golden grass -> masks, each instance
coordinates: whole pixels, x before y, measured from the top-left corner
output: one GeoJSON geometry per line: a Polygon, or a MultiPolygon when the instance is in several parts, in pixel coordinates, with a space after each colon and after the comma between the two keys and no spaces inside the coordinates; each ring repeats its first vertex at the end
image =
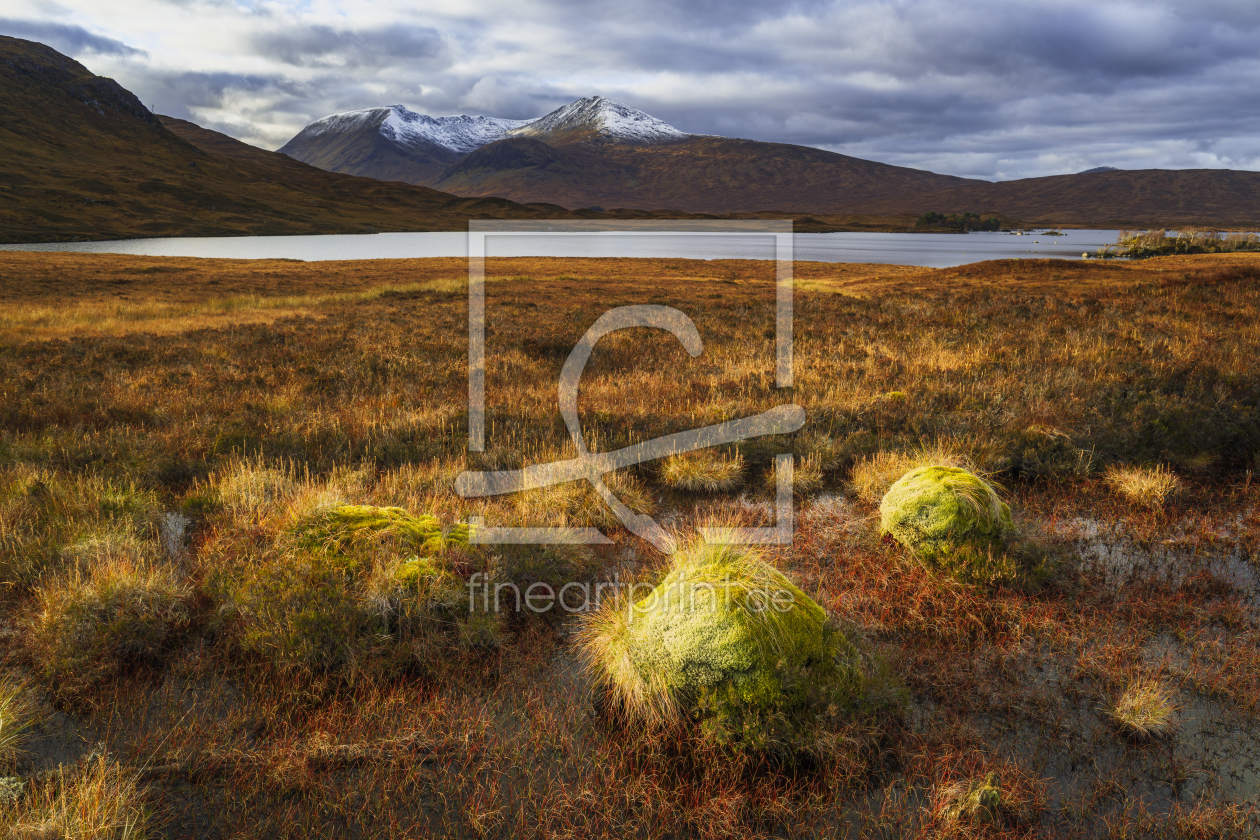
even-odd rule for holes
{"type": "Polygon", "coordinates": [[[70,771],[62,770],[53,778],[41,784],[30,784],[22,799],[10,809],[0,810],[0,827],[8,832],[7,836],[20,840],[39,838],[63,838],[67,840],[143,840],[151,835],[154,821],[142,802],[141,791],[134,775],[125,771],[114,761],[102,755],[88,759],[83,765],[70,771]]]}
{"type": "MultiPolygon", "coordinates": [[[[467,451],[466,302],[458,259],[316,264],[0,253],[0,314],[51,302],[153,314],[127,324],[68,316],[0,333],[0,664],[29,678],[33,696],[55,697],[64,672],[45,673],[37,628],[46,600],[90,604],[93,565],[162,567],[156,529],[168,511],[193,519],[175,583],[189,591],[189,624],[143,668],[94,654],[82,673],[114,676],[83,687],[83,704],[59,705],[67,719],[106,740],[127,774],[151,764],[183,769],[153,776],[146,796],[177,822],[171,836],[363,835],[683,836],[753,834],[829,836],[844,818],[855,835],[944,833],[937,792],[998,772],[1005,805],[1038,778],[1066,805],[1012,826],[1032,834],[1077,819],[1084,835],[1127,826],[1118,802],[1165,784],[1163,764],[1139,750],[1118,789],[1106,761],[1086,762],[1067,780],[1056,769],[1118,748],[1094,700],[1167,641],[1195,688],[1252,717],[1260,707],[1251,594],[1204,559],[1224,544],[1257,552],[1255,459],[1259,292],[1249,256],[1156,258],[1136,264],[1005,261],[939,270],[798,263],[794,390],[773,387],[773,270],[753,261],[491,260],[487,313],[487,452],[467,451]],[[963,463],[1002,480],[1022,522],[1046,543],[998,588],[961,585],[905,562],[879,538],[868,504],[833,498],[801,501],[792,544],[766,548],[773,562],[840,621],[912,716],[905,727],[888,705],[868,709],[819,736],[832,745],[807,767],[774,768],[722,760],[674,737],[607,727],[585,701],[592,685],[577,666],[568,616],[467,615],[467,581],[474,572],[527,581],[660,579],[662,557],[626,532],[583,482],[490,499],[461,499],[453,489],[461,470],[517,467],[574,456],[556,405],[556,377],[575,340],[609,306],[647,301],[680,307],[698,323],[706,351],[692,360],[671,336],[640,330],[600,342],[581,384],[580,421],[593,451],[603,451],[796,402],[809,418],[801,432],[739,444],[747,485],[702,496],[678,492],[650,463],[605,477],[613,491],[687,543],[697,525],[764,526],[776,521],[769,476],[775,454],[794,454],[800,495],[815,494],[815,476],[846,476],[870,504],[918,459],[963,463]],[[432,513],[446,525],[480,515],[491,525],[599,526],[614,542],[570,563],[541,548],[453,547],[437,577],[453,592],[412,585],[411,549],[387,540],[362,551],[358,572],[295,547],[294,526],[314,512],[345,504],[432,513]],[[1143,515],[1096,478],[1109,462],[1193,464],[1176,518],[1143,515]],[[1196,550],[1168,575],[1147,574],[1139,561],[1121,588],[1076,547],[1146,560],[1145,547],[1174,537],[1196,550]],[[324,638],[330,662],[364,676],[352,680],[327,667],[287,668],[283,633],[258,633],[263,620],[324,638]],[[416,733],[436,750],[380,760],[367,746],[416,733]],[[327,765],[315,743],[345,744],[354,768],[327,765]],[[1113,523],[1120,536],[1080,537],[1089,521],[1113,523]],[[233,580],[266,589],[255,599],[234,596],[233,580]],[[269,300],[307,301],[299,318],[269,300]],[[257,306],[215,312],[221,298],[257,306]],[[1072,791],[1115,790],[1101,802],[1072,791]],[[995,736],[990,720],[1014,721],[995,736]]],[[[56,627],[79,627],[53,604],[56,627]]]]}
{"type": "Polygon", "coordinates": [[[111,677],[127,666],[155,664],[173,647],[190,620],[191,587],[176,568],[107,540],[88,543],[78,550],[87,558],[60,575],[49,576],[34,592],[38,611],[31,628],[30,641],[42,670],[59,682],[59,689],[71,695],[99,680],[111,677]]]}
{"type": "Polygon", "coordinates": [[[652,730],[677,724],[682,717],[678,699],[659,673],[648,673],[646,680],[633,661],[629,634],[632,618],[626,604],[610,600],[583,618],[577,641],[578,649],[583,660],[592,671],[599,674],[602,686],[611,692],[612,708],[619,714],[626,714],[635,722],[652,730]]]}
{"type": "Polygon", "coordinates": [[[30,736],[29,730],[36,718],[37,708],[31,696],[30,688],[25,682],[7,678],[0,678],[0,776],[8,775],[12,772],[23,745],[30,736]]]}
{"type": "Polygon", "coordinates": [[[1174,500],[1183,490],[1183,482],[1166,464],[1155,467],[1125,466],[1113,465],[1104,472],[1104,479],[1114,492],[1134,504],[1154,509],[1162,508],[1169,502],[1174,500]]]}
{"type": "Polygon", "coordinates": [[[909,451],[884,451],[863,458],[852,467],[849,484],[859,499],[868,504],[877,505],[893,484],[908,472],[926,466],[949,466],[971,470],[975,469],[967,457],[945,444],[938,443],[918,447],[909,451]]]}
{"type": "MultiPolygon", "coordinates": [[[[796,493],[802,495],[809,495],[821,490],[824,484],[823,453],[816,451],[796,459],[793,468],[793,488],[796,493]]],[[[777,486],[776,470],[772,467],[765,472],[764,480],[767,488],[774,490],[777,486]]]]}
{"type": "Polygon", "coordinates": [[[1111,719],[1125,733],[1140,738],[1160,737],[1171,733],[1177,724],[1176,707],[1173,701],[1173,692],[1167,687],[1156,681],[1148,679],[1140,679],[1133,682],[1115,702],[1109,711],[1111,719]]]}
{"type": "Polygon", "coordinates": [[[741,453],[737,450],[732,453],[724,453],[712,450],[702,450],[697,452],[669,456],[662,461],[659,471],[661,481],[669,487],[692,492],[718,492],[732,490],[743,482],[744,461],[741,453]]]}

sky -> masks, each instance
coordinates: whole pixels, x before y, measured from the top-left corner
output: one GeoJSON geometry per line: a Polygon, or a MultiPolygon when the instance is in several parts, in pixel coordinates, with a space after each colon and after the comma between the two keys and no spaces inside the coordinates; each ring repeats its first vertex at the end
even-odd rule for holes
{"type": "Polygon", "coordinates": [[[1260,169],[1260,3],[1255,0],[1062,0],[853,0],[849,2],[719,0],[367,0],[6,0],[0,15],[0,34],[41,41],[124,85],[159,113],[186,119],[268,149],[278,148],[310,121],[337,112],[397,103],[426,114],[474,113],[521,119],[538,117],[581,96],[602,95],[648,112],[684,131],[798,144],[958,176],[998,180],[1078,172],[1092,167],[1260,169]]]}

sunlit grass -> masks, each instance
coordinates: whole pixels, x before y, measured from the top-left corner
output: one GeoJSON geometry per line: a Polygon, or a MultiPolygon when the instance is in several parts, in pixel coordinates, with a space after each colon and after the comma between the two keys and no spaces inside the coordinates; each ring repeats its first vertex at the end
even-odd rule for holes
{"type": "Polygon", "coordinates": [[[69,771],[63,770],[46,782],[31,785],[15,806],[0,811],[0,825],[12,838],[64,838],[68,840],[142,840],[151,836],[154,820],[142,801],[140,788],[135,777],[109,758],[101,756],[89,760],[82,766],[69,771]]]}
{"type": "Polygon", "coordinates": [[[1183,483],[1166,464],[1155,467],[1125,466],[1114,465],[1106,470],[1104,477],[1107,484],[1118,494],[1134,504],[1154,509],[1160,508],[1176,498],[1183,490],[1183,483]]]}
{"type": "Polygon", "coordinates": [[[944,466],[974,469],[968,458],[946,445],[937,443],[927,446],[921,446],[908,451],[884,451],[862,458],[852,468],[849,481],[857,497],[868,504],[878,504],[891,486],[908,472],[926,466],[944,466]]]}
{"type": "Polygon", "coordinates": [[[661,463],[659,474],[662,483],[677,489],[694,492],[715,492],[731,490],[743,482],[744,461],[740,452],[724,453],[708,450],[670,456],[661,463]]]}
{"type": "MultiPolygon", "coordinates": [[[[107,741],[124,780],[151,767],[142,798],[176,821],[172,837],[204,833],[203,801],[224,835],[499,836],[830,836],[842,812],[854,836],[994,836],[1077,819],[1085,832],[1134,825],[1116,806],[1071,791],[1115,790],[1110,751],[1128,749],[1124,797],[1168,783],[1154,754],[1117,741],[1099,697],[1166,644],[1192,684],[1235,714],[1256,714],[1254,616],[1245,588],[1215,565],[1220,544],[1256,551],[1253,417],[1260,295],[1241,258],[1078,265],[1032,261],[942,269],[798,264],[794,389],[775,387],[772,271],[745,261],[514,261],[488,286],[487,451],[468,450],[466,295],[457,271],[420,262],[331,265],[187,264],[186,278],[143,274],[127,300],[108,301],[126,261],[97,261],[64,323],[6,330],[0,373],[0,652],[70,724],[107,741]],[[577,658],[574,615],[468,612],[473,574],[540,587],[611,579],[658,582],[670,560],[630,534],[584,480],[484,500],[459,497],[454,480],[464,470],[511,469],[575,457],[557,405],[556,376],[578,336],[608,306],[649,301],[685,309],[707,345],[695,360],[660,331],[631,331],[599,343],[583,381],[578,414],[591,451],[607,451],[795,401],[809,418],[800,432],[739,443],[730,454],[629,467],[603,477],[614,494],[686,543],[697,528],[774,525],[774,457],[792,452],[798,498],[791,545],[766,546],[765,555],[834,618],[887,687],[819,730],[808,761],[788,766],[724,758],[679,735],[612,726],[577,658]],[[921,463],[957,463],[1001,483],[1020,530],[1001,577],[949,580],[881,540],[871,511],[894,480],[921,463]],[[383,529],[332,541],[325,516],[345,505],[437,517],[444,537],[473,515],[492,526],[599,527],[613,544],[577,547],[426,545],[383,529]],[[1147,515],[1101,480],[1106,465],[1167,463],[1194,477],[1173,518],[1147,515]],[[186,556],[166,558],[157,535],[170,512],[188,516],[186,556]],[[1000,782],[999,808],[956,808],[993,773],[1000,782]],[[1064,783],[1069,744],[1086,762],[1064,783]],[[61,703],[65,683],[78,683],[77,703],[61,703]],[[1016,721],[999,737],[986,722],[1016,721]]],[[[29,267],[10,268],[1,311],[48,304],[29,267]]],[[[596,613],[607,672],[618,682],[618,615],[596,613]]],[[[1194,816],[1157,814],[1151,832],[1211,822],[1223,803],[1194,816]]],[[[35,743],[44,767],[61,760],[68,781],[86,743],[66,759],[35,743]]],[[[23,787],[49,803],[61,789],[39,776],[23,787]]],[[[43,280],[70,283],[51,260],[43,280]]]]}
{"type": "Polygon", "coordinates": [[[1146,679],[1139,679],[1131,684],[1121,695],[1110,709],[1110,717],[1123,732],[1141,738],[1159,737],[1169,734],[1176,725],[1176,708],[1171,690],[1157,681],[1146,679]]]}

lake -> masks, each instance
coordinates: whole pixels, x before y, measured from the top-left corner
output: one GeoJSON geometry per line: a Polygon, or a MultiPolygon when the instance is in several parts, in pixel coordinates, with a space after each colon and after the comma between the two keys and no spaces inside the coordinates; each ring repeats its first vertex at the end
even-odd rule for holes
{"type": "MultiPolygon", "coordinates": [[[[257,259],[282,258],[310,261],[468,256],[468,235],[462,231],[352,235],[270,236],[138,239],[114,241],[0,245],[0,250],[106,253],[177,257],[257,259]]],[[[859,233],[798,234],[793,238],[796,261],[897,264],[930,267],[948,267],[985,260],[1019,258],[1081,259],[1083,252],[1094,253],[1099,247],[1116,243],[1117,230],[1067,230],[1063,236],[977,232],[966,234],[859,233]]],[[[699,258],[703,259],[774,259],[774,239],[768,236],[691,233],[676,235],[619,232],[595,235],[558,234],[486,237],[487,256],[699,258]]]]}

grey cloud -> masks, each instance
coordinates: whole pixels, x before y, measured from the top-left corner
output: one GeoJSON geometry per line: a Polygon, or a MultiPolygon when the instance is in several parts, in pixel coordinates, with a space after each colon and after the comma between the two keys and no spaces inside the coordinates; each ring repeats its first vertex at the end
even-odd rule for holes
{"type": "MultiPolygon", "coordinates": [[[[140,95],[255,143],[277,147],[309,121],[330,113],[398,102],[430,114],[480,113],[517,118],[537,117],[579,96],[598,94],[620,99],[686,130],[816,146],[863,157],[975,177],[1000,178],[1074,171],[1097,165],[1260,166],[1260,60],[1260,4],[1212,0],[1060,0],[802,0],[785,4],[750,0],[546,0],[480,13],[475,0],[456,13],[415,6],[386,27],[377,19],[347,17],[356,25],[283,13],[271,5],[221,6],[221,0],[169,0],[190,4],[188,14],[239,14],[252,24],[236,48],[258,75],[231,73],[235,61],[222,58],[222,73],[182,73],[178,53],[162,57],[168,70],[132,61],[116,74],[140,95]]],[[[80,30],[79,50],[127,46],[80,30]],[[94,48],[82,37],[102,39],[94,48]]]]}
{"type": "Polygon", "coordinates": [[[376,67],[399,60],[430,65],[442,59],[446,51],[443,35],[431,27],[400,25],[359,30],[339,29],[319,24],[286,30],[274,30],[254,37],[251,42],[258,53],[290,65],[302,67],[376,67]]]}
{"type": "Polygon", "coordinates": [[[0,34],[37,41],[73,57],[89,53],[126,57],[147,55],[144,51],[131,47],[120,41],[92,33],[82,27],[45,21],[0,18],[0,34]]]}

